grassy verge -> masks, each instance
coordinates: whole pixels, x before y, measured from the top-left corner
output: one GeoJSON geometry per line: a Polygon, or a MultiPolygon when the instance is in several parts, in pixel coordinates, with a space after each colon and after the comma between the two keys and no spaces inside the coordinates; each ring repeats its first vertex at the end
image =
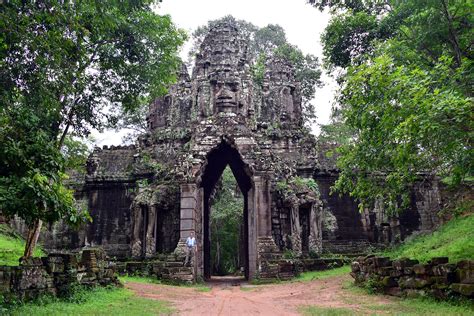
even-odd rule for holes
{"type": "Polygon", "coordinates": [[[466,216],[455,218],[442,226],[437,230],[431,233],[417,236],[407,240],[402,244],[392,249],[389,249],[381,254],[394,258],[407,257],[417,259],[421,262],[425,262],[433,257],[448,256],[451,262],[456,262],[462,259],[474,259],[474,213],[466,216]]]}
{"type": "Polygon", "coordinates": [[[312,316],[313,315],[327,316],[354,315],[436,315],[454,315],[473,315],[474,310],[466,305],[453,305],[453,304],[426,299],[406,299],[390,304],[362,305],[356,309],[340,307],[329,307],[307,306],[301,307],[299,311],[304,315],[312,316]]]}
{"type": "Polygon", "coordinates": [[[321,279],[343,275],[347,275],[350,271],[350,266],[346,265],[346,266],[341,267],[328,270],[318,271],[314,271],[304,272],[299,275],[296,279],[298,281],[310,281],[314,280],[321,279]]]}
{"type": "Polygon", "coordinates": [[[188,285],[171,285],[164,283],[160,280],[152,277],[136,276],[121,276],[120,275],[119,280],[125,284],[130,282],[146,284],[163,284],[167,286],[192,287],[190,288],[194,288],[197,292],[210,292],[211,288],[205,285],[200,283],[188,285]]]}
{"type": "Polygon", "coordinates": [[[334,307],[307,305],[299,307],[299,312],[304,315],[400,315],[474,315],[474,304],[468,300],[443,302],[428,298],[418,298],[402,299],[394,297],[385,297],[378,295],[371,295],[364,289],[357,287],[350,281],[345,281],[342,286],[344,291],[337,295],[336,299],[342,304],[346,304],[349,306],[334,307]]]}
{"type": "Polygon", "coordinates": [[[166,315],[174,312],[172,308],[166,302],[142,298],[135,296],[130,290],[122,288],[96,288],[86,290],[82,289],[77,292],[68,300],[63,300],[51,298],[26,304],[12,308],[9,310],[0,311],[0,314],[15,315],[35,315],[39,316],[44,315],[115,315],[166,315]]]}
{"type": "MultiPolygon", "coordinates": [[[[10,228],[7,225],[3,224],[0,227],[0,265],[15,266],[19,264],[19,258],[23,256],[25,246],[25,242],[20,236],[13,234],[10,228]]],[[[37,247],[34,252],[34,256],[44,256],[44,254],[40,247],[37,247]]]]}

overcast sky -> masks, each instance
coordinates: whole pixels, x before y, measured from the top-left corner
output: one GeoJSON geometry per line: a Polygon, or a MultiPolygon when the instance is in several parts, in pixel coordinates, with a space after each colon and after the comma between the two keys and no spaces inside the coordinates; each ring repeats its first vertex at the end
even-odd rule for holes
{"type": "MultiPolygon", "coordinates": [[[[210,20],[214,20],[229,14],[238,19],[242,19],[261,27],[271,24],[279,24],[284,28],[289,42],[297,46],[306,54],[311,53],[322,59],[322,47],[320,41],[320,36],[329,20],[329,13],[323,13],[307,4],[305,0],[241,0],[237,1],[225,0],[163,0],[158,9],[158,14],[169,14],[176,25],[190,33],[199,26],[206,24],[210,20]]],[[[324,87],[317,90],[314,102],[318,118],[316,123],[323,124],[328,122],[336,83],[323,74],[324,87]]],[[[123,133],[117,133],[110,131],[100,134],[94,133],[99,146],[106,145],[117,145],[121,143],[121,137],[123,133]]],[[[187,59],[187,52],[190,45],[185,45],[181,52],[182,59],[187,59]]],[[[314,124],[313,132],[318,133],[318,127],[314,124]]]]}

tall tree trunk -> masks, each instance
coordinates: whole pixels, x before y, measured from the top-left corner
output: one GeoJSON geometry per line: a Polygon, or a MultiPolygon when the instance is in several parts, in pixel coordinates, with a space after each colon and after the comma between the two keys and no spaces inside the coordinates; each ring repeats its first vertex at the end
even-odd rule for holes
{"type": "Polygon", "coordinates": [[[452,46],[455,56],[458,67],[461,66],[462,54],[456,32],[453,25],[453,18],[450,13],[449,10],[448,6],[445,0],[441,0],[440,2],[441,2],[443,8],[443,12],[448,22],[449,36],[449,40],[452,46]]]}
{"type": "Polygon", "coordinates": [[[32,256],[38,240],[42,225],[42,220],[38,219],[34,223],[29,229],[25,247],[24,256],[26,258],[28,258],[32,256]]]}

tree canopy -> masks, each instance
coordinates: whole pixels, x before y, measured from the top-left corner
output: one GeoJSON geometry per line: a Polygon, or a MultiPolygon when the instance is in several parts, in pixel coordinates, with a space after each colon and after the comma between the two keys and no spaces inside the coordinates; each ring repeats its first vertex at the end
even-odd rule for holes
{"type": "Polygon", "coordinates": [[[10,216],[18,215],[39,232],[42,220],[52,222],[64,217],[74,224],[87,215],[76,208],[72,193],[63,186],[65,164],[71,163],[71,149],[81,152],[85,148],[67,146],[67,150],[61,150],[69,134],[81,137],[88,135],[91,129],[112,125],[122,116],[137,109],[150,99],[165,92],[167,85],[173,82],[175,70],[180,62],[176,52],[185,39],[185,34],[174,26],[169,16],[160,16],[151,9],[155,1],[76,1],[72,2],[54,1],[27,2],[16,0],[0,3],[0,84],[2,88],[0,95],[0,143],[2,150],[0,158],[0,208],[3,214],[10,216]]]}
{"type": "Polygon", "coordinates": [[[337,98],[341,122],[354,133],[347,143],[340,147],[338,162],[341,173],[335,187],[338,191],[347,192],[361,201],[361,206],[369,206],[376,200],[385,202],[386,208],[394,212],[407,206],[411,185],[422,178],[450,177],[454,185],[461,183],[473,174],[473,133],[474,111],[472,89],[474,85],[473,52],[473,4],[469,1],[427,0],[411,1],[310,1],[320,9],[330,8],[333,16],[322,37],[327,70],[339,73],[340,92],[337,98]]]}

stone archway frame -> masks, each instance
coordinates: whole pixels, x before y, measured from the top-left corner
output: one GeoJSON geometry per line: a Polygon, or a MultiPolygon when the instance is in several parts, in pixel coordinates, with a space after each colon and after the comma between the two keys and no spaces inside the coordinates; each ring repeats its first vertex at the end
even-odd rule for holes
{"type": "Polygon", "coordinates": [[[221,137],[220,142],[212,147],[208,152],[205,159],[195,175],[193,183],[181,183],[180,243],[177,248],[184,249],[184,242],[192,230],[198,242],[198,251],[193,265],[195,279],[210,277],[209,264],[207,257],[210,251],[207,247],[205,239],[209,237],[209,213],[208,196],[215,183],[220,177],[225,167],[229,165],[244,196],[244,214],[246,242],[246,279],[254,279],[257,273],[257,244],[259,236],[271,236],[270,196],[269,187],[261,176],[256,175],[255,171],[251,168],[251,164],[246,161],[233,141],[227,137],[221,137]],[[216,161],[215,155],[229,155],[233,157],[222,157],[222,161],[216,161]]]}

